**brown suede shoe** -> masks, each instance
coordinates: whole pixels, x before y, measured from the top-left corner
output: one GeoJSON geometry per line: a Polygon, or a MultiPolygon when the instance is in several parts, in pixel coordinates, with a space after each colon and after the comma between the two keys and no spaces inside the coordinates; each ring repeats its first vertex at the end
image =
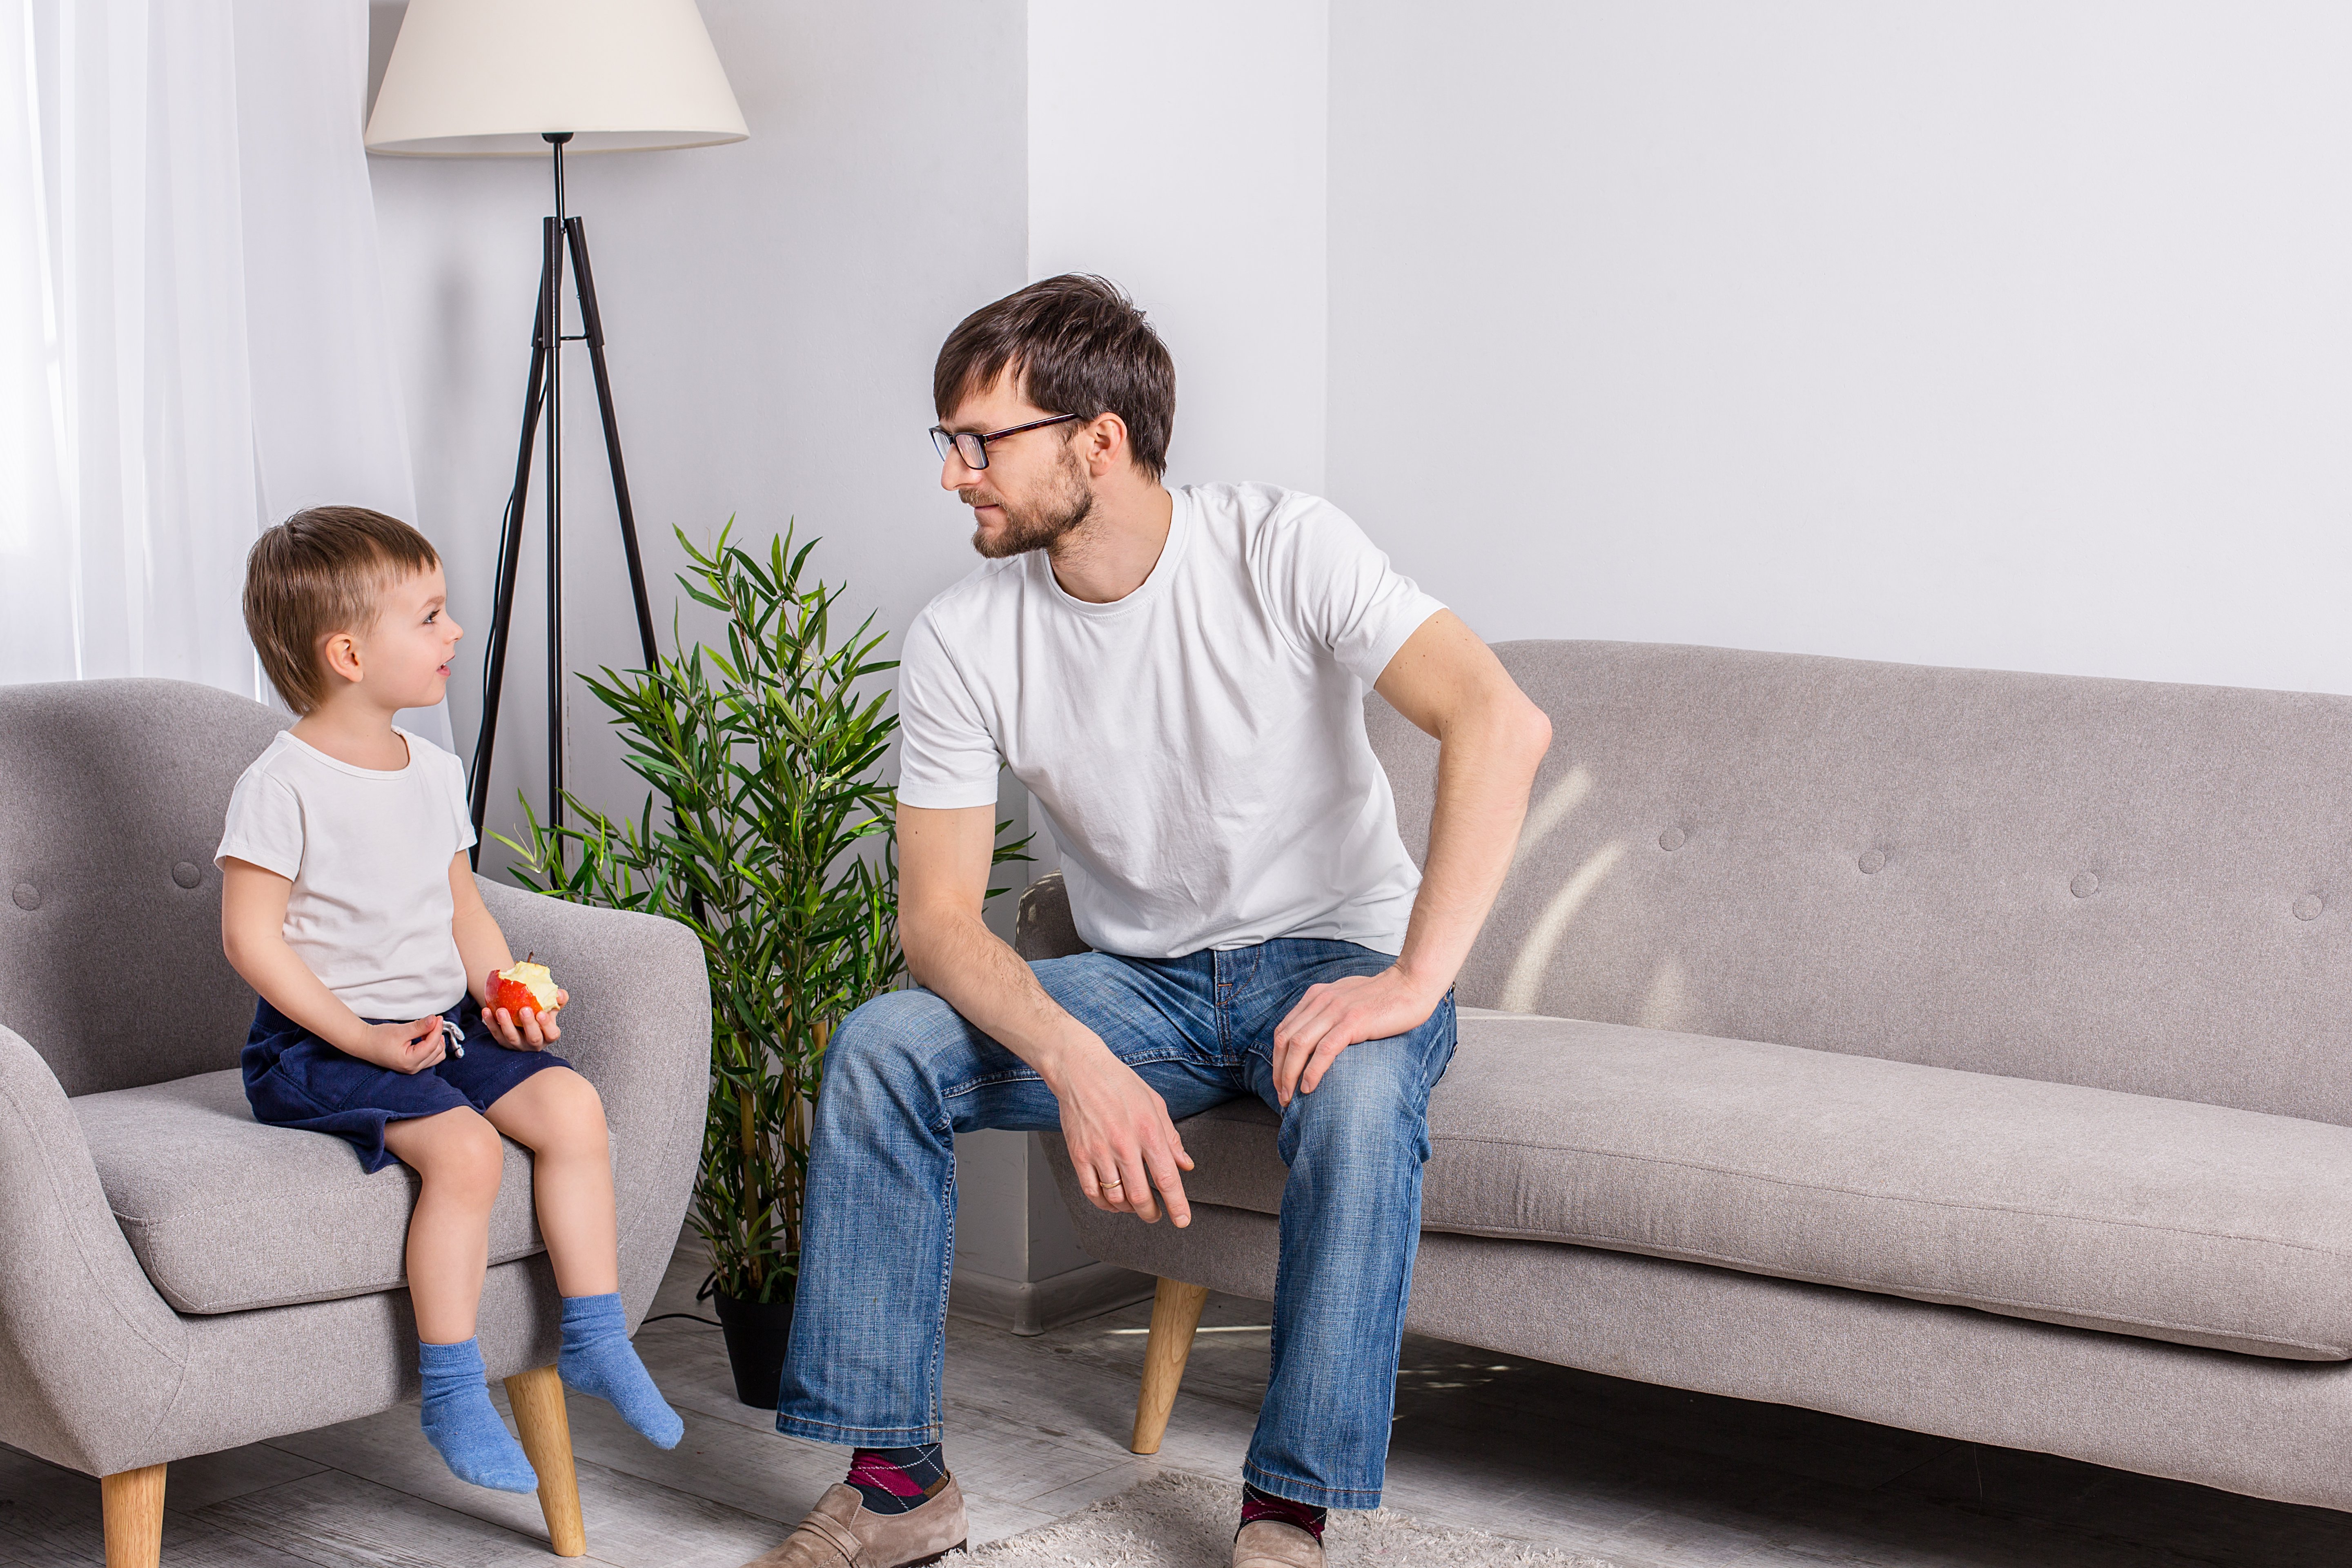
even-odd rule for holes
{"type": "Polygon", "coordinates": [[[1262,1519],[1244,1525],[1235,1539],[1231,1568],[1323,1568],[1326,1559],[1320,1543],[1308,1532],[1294,1525],[1262,1519]]]}
{"type": "Polygon", "coordinates": [[[950,1475],[941,1490],[913,1510],[892,1516],[866,1511],[860,1492],[845,1483],[832,1486],[786,1540],[745,1568],[919,1568],[965,1544],[968,1519],[959,1488],[950,1475]]]}

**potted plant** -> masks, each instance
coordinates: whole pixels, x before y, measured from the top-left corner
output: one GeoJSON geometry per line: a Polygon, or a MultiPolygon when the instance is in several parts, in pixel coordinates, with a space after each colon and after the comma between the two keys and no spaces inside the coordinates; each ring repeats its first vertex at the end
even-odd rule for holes
{"type": "MultiPolygon", "coordinates": [[[[651,790],[634,823],[566,795],[570,821],[551,827],[526,807],[526,844],[502,838],[520,858],[516,879],[551,896],[663,915],[690,926],[707,952],[712,1005],[712,1086],[691,1215],[713,1261],[703,1292],[715,1299],[740,1400],[773,1407],[796,1280],[811,1114],[829,1033],[857,1005],[898,982],[905,969],[896,937],[894,793],[878,770],[898,721],[885,710],[888,690],[861,685],[897,665],[873,657],[884,640],[869,617],[836,643],[832,612],[842,589],[803,580],[814,540],[794,551],[789,529],[761,557],[731,542],[732,520],[707,553],[678,531],[690,567],[677,579],[690,598],[725,617],[724,650],[698,643],[650,668],[583,677],[624,737],[627,765],[651,790]]],[[[1016,846],[997,850],[996,859],[1026,858],[1016,846]]]]}

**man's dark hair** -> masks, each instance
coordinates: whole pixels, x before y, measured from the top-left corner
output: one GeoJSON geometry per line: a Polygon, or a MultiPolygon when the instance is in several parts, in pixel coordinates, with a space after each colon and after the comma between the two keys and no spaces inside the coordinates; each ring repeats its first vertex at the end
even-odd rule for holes
{"type": "Polygon", "coordinates": [[[944,420],[967,395],[987,387],[1010,368],[1024,396],[1041,408],[1090,421],[1108,411],[1125,423],[1134,463],[1156,481],[1164,471],[1175,405],[1174,367],[1167,349],[1129,298],[1108,279],[1066,273],[1032,284],[971,314],[949,335],[938,357],[934,383],[935,407],[944,420]]]}

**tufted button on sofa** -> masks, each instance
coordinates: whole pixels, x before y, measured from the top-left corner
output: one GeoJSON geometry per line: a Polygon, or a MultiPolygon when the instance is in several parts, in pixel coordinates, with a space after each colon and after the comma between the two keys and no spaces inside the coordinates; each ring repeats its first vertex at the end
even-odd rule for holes
{"type": "MultiPolygon", "coordinates": [[[[2340,909],[2352,878],[2352,699],[1610,643],[1526,641],[1496,650],[1554,727],[1512,873],[1458,983],[1460,1047],[1433,1098],[1411,1329],[1620,1376],[1795,1405],[2334,1508],[2352,1501],[2352,937],[2340,909]]],[[[1103,1214],[1079,1199],[1057,1140],[1046,1139],[1072,1218],[1092,1256],[1161,1278],[1134,1446],[1156,1450],[1205,1289],[1270,1299],[1285,1172],[1271,1110],[1238,1100],[1182,1122],[1195,1221],[1183,1232],[1103,1214]]],[[[1425,853],[1436,746],[1373,696],[1366,718],[1415,858],[1425,853]]],[[[1017,931],[1032,959],[1083,947],[1055,878],[1025,895],[1017,931]]]]}
{"type": "MultiPolygon", "coordinates": [[[[205,687],[158,679],[0,686],[0,880],[13,894],[0,909],[0,1441],[104,1479],[109,1563],[155,1563],[168,1462],[377,1412],[417,1393],[415,1335],[403,1276],[404,1240],[417,1183],[398,1164],[370,1175],[341,1140],[254,1122],[236,1068],[256,1004],[221,951],[219,873],[211,861],[233,783],[284,722],[262,705],[205,687]]],[[[599,1088],[614,1133],[622,1292],[633,1325],[646,1312],[673,1250],[699,1152],[708,1079],[709,1001],[702,953],[686,928],[645,916],[572,905],[484,881],[481,892],[514,945],[552,956],[572,995],[563,1051],[599,1088]]],[[[478,1332],[489,1373],[506,1379],[557,1552],[585,1550],[555,1357],[561,1306],[534,1223],[529,1153],[508,1145],[478,1332]]]]}

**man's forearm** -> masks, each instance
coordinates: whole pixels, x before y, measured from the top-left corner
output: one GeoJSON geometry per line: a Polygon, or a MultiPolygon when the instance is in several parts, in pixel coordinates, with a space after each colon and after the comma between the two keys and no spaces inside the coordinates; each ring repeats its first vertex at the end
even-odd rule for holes
{"type": "Polygon", "coordinates": [[[1412,986],[1435,999],[1452,985],[1507,874],[1526,813],[1530,787],[1549,740],[1549,725],[1540,711],[1514,690],[1511,700],[1496,700],[1454,717],[1441,734],[1438,776],[1428,856],[1398,966],[1412,986]]]}
{"type": "Polygon", "coordinates": [[[1028,965],[974,913],[959,909],[901,916],[902,940],[914,979],[946,1000],[964,1019],[1035,1068],[1059,1096],[1067,1068],[1075,1056],[1105,1049],[1097,1037],[1053,1000],[1041,986],[1028,965]]]}

